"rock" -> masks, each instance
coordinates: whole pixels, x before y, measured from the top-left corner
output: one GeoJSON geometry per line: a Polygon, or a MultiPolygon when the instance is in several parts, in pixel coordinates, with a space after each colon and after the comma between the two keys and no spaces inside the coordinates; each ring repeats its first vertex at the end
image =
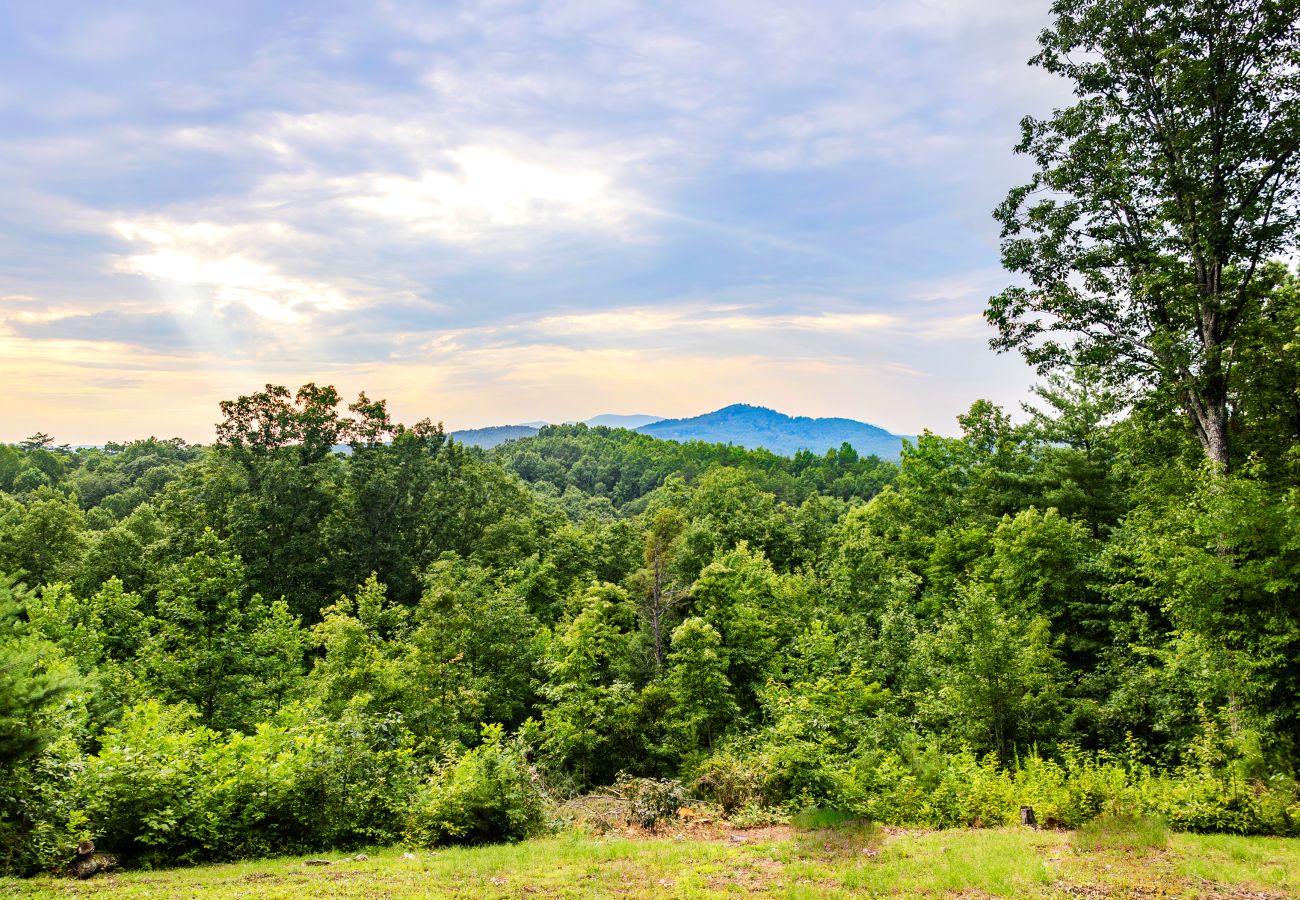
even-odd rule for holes
{"type": "Polygon", "coordinates": [[[353,861],[360,862],[368,861],[369,857],[364,853],[360,853],[353,857],[353,861]]]}
{"type": "Polygon", "coordinates": [[[412,853],[408,852],[404,852],[402,855],[402,860],[415,860],[416,856],[412,853]]]}

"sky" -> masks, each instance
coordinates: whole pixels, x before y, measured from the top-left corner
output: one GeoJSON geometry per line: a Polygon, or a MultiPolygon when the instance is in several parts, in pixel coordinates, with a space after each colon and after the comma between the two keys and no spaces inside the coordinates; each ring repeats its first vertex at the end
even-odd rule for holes
{"type": "Polygon", "coordinates": [[[981,313],[988,297],[1013,282],[1000,268],[993,208],[1029,169],[1013,152],[1022,118],[1068,101],[1065,86],[1028,64],[1049,3],[989,0],[582,2],[248,2],[82,3],[0,1],[0,417],[0,441],[45,431],[61,442],[94,443],[155,435],[210,442],[220,401],[276,384],[326,383],[386,400],[396,420],[434,419],[456,428],[626,412],[685,417],[741,401],[800,415],[854,417],[903,433],[955,431],[954,417],[981,397],[1017,410],[1035,376],[1015,357],[994,355],[981,313]]]}

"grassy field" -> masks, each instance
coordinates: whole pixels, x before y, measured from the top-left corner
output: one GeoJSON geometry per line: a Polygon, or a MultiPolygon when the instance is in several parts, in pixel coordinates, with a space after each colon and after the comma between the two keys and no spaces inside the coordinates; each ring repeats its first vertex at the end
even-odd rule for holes
{"type": "Polygon", "coordinates": [[[111,898],[490,897],[700,897],[753,896],[808,898],[861,896],[942,897],[1130,897],[1267,898],[1300,897],[1300,840],[1217,836],[1171,835],[1146,823],[1120,823],[1075,833],[1021,829],[912,832],[841,821],[827,827],[697,831],[664,836],[564,834],[517,845],[404,853],[399,848],[372,851],[360,862],[342,854],[323,855],[330,865],[307,865],[303,857],[104,876],[85,882],[63,879],[0,880],[0,896],[19,898],[107,897],[111,898]]]}

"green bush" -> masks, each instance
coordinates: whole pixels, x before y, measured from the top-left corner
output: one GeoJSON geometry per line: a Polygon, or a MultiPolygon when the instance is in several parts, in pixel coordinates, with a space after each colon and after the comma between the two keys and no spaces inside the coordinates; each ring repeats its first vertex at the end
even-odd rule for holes
{"type": "Polygon", "coordinates": [[[547,822],[547,803],[536,774],[529,766],[523,749],[517,742],[507,743],[501,725],[484,725],[482,733],[482,744],[467,752],[449,751],[427,780],[417,791],[407,814],[405,840],[416,846],[433,846],[445,844],[479,844],[522,840],[542,830],[547,822]]]}
{"type": "Polygon", "coordinates": [[[74,786],[83,762],[83,756],[74,739],[65,734],[48,744],[40,755],[17,764],[0,778],[0,874],[26,874],[58,868],[70,858],[77,844],[89,836],[84,812],[75,798],[74,786]]]}
{"type": "Polygon", "coordinates": [[[905,742],[898,750],[861,751],[847,757],[806,742],[761,745],[747,753],[719,752],[699,765],[697,783],[704,794],[735,809],[754,804],[799,809],[813,805],[831,806],[878,823],[935,828],[1006,825],[1016,821],[1020,805],[1032,806],[1041,825],[1076,828],[1099,817],[1152,816],[1181,831],[1300,835],[1300,789],[1293,778],[1281,775],[1247,777],[1259,767],[1206,724],[1190,760],[1180,767],[1158,770],[1101,753],[1089,754],[1067,745],[1054,760],[1033,753],[1004,767],[992,753],[981,758],[966,750],[950,752],[905,742]]]}
{"type": "Polygon", "coordinates": [[[719,805],[724,816],[730,817],[744,807],[761,802],[761,777],[749,765],[747,760],[735,754],[725,751],[714,754],[696,768],[694,786],[703,798],[719,805]]]}
{"type": "Polygon", "coordinates": [[[416,778],[412,739],[397,720],[347,715],[337,722],[315,718],[310,710],[292,706],[275,722],[261,724],[253,734],[223,734],[191,724],[193,713],[185,706],[164,706],[152,700],[127,711],[119,728],[106,730],[99,754],[86,757],[73,789],[86,818],[86,829],[101,848],[119,853],[136,864],[170,864],[393,841],[416,778]]]}

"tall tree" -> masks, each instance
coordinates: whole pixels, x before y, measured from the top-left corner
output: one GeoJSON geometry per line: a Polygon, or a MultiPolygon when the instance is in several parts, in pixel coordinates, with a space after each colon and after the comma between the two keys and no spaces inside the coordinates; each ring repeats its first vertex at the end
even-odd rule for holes
{"type": "Polygon", "coordinates": [[[13,764],[40,751],[55,735],[48,725],[37,721],[42,710],[51,706],[76,686],[68,671],[57,664],[58,649],[31,631],[25,615],[26,590],[14,577],[0,576],[0,768],[7,773],[13,764]]]}
{"type": "Polygon", "coordinates": [[[1177,398],[1208,458],[1221,470],[1229,467],[1230,376],[1239,341],[1266,302],[1272,286],[1268,261],[1294,247],[1300,215],[1296,202],[1300,168],[1300,2],[1284,0],[1056,0],[1054,26],[1044,31],[1033,64],[1072,81],[1078,101],[1045,119],[1025,118],[1018,152],[1030,156],[1038,168],[1029,183],[1013,189],[994,215],[1002,225],[1004,267],[1027,277],[1030,286],[1012,287],[991,299],[985,316],[1000,332],[991,344],[998,350],[1017,349],[1044,372],[1069,361],[1072,349],[1116,379],[1135,380],[1177,398]]]}
{"type": "Polygon", "coordinates": [[[672,562],[686,522],[679,511],[672,507],[663,507],[654,516],[644,537],[644,552],[645,568],[638,573],[642,594],[642,611],[650,626],[656,669],[662,668],[664,661],[664,623],[671,610],[683,599],[684,591],[675,583],[672,562]]]}

